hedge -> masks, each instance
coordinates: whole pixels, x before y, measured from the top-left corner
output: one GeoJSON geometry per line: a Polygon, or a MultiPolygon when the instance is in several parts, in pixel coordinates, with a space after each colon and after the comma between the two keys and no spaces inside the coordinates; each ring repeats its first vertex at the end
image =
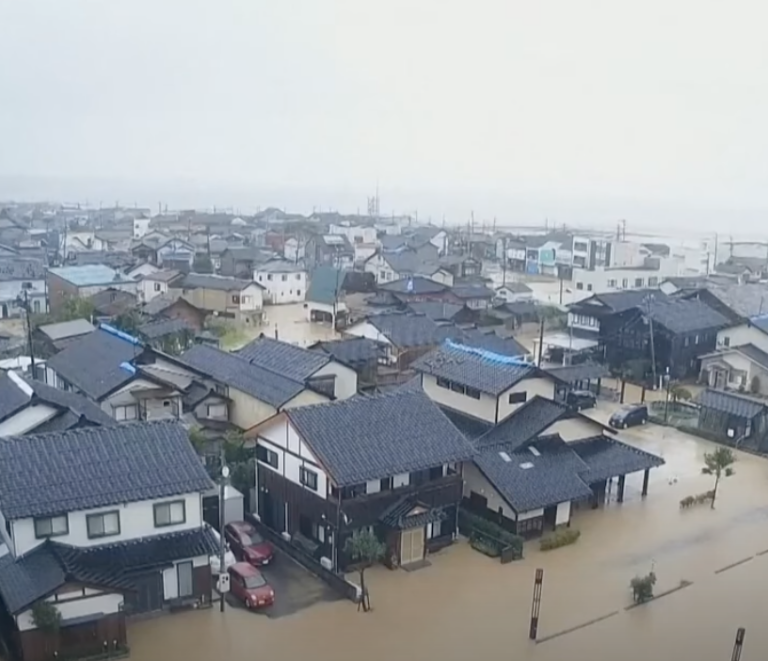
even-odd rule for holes
{"type": "Polygon", "coordinates": [[[541,539],[540,544],[540,550],[545,551],[550,550],[575,543],[579,538],[581,534],[579,530],[568,528],[563,528],[541,539]]]}
{"type": "Polygon", "coordinates": [[[508,531],[497,524],[483,517],[474,514],[468,511],[464,507],[459,507],[459,529],[466,536],[472,539],[472,533],[476,531],[489,538],[497,540],[506,546],[511,547],[522,557],[523,542],[523,538],[508,531]]]}

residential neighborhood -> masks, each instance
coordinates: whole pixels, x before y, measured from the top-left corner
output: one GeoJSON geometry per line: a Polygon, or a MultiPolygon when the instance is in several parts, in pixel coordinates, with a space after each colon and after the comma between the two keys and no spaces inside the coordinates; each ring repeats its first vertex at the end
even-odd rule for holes
{"type": "Polygon", "coordinates": [[[320,601],[351,603],[366,612],[379,592],[419,598],[412,581],[450,582],[457,571],[478,582],[497,564],[495,583],[553,557],[578,558],[602,529],[643,527],[670,492],[701,474],[701,466],[680,463],[680,447],[693,447],[694,462],[719,447],[758,463],[768,457],[768,289],[755,262],[745,269],[700,262],[677,246],[556,228],[530,234],[417,224],[414,219],[336,215],[226,214],[38,209],[34,205],[4,209],[8,233],[0,253],[0,536],[0,655],[27,661],[128,656],[151,613],[175,628],[218,607],[231,619],[246,611],[266,615],[264,627],[287,614],[306,617],[320,601]],[[20,255],[41,215],[67,234],[39,239],[37,256],[20,255]]]}

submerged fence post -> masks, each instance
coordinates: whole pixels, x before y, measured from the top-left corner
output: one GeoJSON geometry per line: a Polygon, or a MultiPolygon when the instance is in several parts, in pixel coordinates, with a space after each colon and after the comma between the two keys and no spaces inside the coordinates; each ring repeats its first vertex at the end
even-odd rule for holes
{"type": "Polygon", "coordinates": [[[741,627],[738,628],[734,645],[732,656],[732,661],[739,661],[741,657],[741,653],[745,635],[745,628],[741,627]]]}
{"type": "Polygon", "coordinates": [[[532,607],[529,634],[530,640],[536,640],[537,636],[540,607],[543,579],[543,569],[536,569],[533,594],[532,603],[532,607]]]}

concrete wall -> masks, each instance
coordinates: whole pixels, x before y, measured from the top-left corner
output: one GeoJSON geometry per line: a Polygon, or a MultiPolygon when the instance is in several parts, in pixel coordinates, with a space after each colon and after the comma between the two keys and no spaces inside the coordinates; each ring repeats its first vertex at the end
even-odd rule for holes
{"type": "Polygon", "coordinates": [[[747,344],[753,344],[762,350],[768,352],[768,335],[754,327],[743,324],[742,325],[724,329],[717,333],[717,345],[718,349],[724,349],[728,347],[735,347],[747,344]],[[726,340],[728,343],[726,347],[726,340]]]}
{"type": "Polygon", "coordinates": [[[479,400],[437,385],[436,377],[423,373],[422,380],[422,387],[425,393],[435,402],[455,410],[491,423],[495,423],[497,414],[497,399],[481,391],[479,400]]]}
{"type": "Polygon", "coordinates": [[[312,377],[335,375],[334,395],[336,399],[341,400],[347,399],[357,394],[358,376],[356,372],[352,369],[335,361],[331,361],[315,373],[312,377]]]}
{"type": "MultiPolygon", "coordinates": [[[[55,602],[57,608],[64,620],[98,614],[108,615],[119,612],[122,607],[124,599],[122,594],[114,593],[100,593],[89,597],[66,600],[67,594],[60,595],[59,600],[55,602]]],[[[19,614],[16,619],[19,630],[24,631],[35,629],[31,609],[19,614]]],[[[51,596],[45,600],[54,603],[54,596],[51,596]]]]}

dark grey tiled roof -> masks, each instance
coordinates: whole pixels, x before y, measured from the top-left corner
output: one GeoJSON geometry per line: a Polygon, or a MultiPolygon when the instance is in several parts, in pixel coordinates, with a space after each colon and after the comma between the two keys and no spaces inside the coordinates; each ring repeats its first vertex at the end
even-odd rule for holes
{"type": "Polygon", "coordinates": [[[420,507],[419,501],[412,496],[406,496],[396,501],[379,516],[379,520],[384,524],[395,529],[406,530],[424,526],[430,523],[446,519],[447,515],[442,507],[438,507],[432,508],[425,505],[422,506],[426,511],[408,516],[415,508],[420,507]]]}
{"type": "Polygon", "coordinates": [[[768,304],[768,288],[764,284],[752,283],[738,284],[732,283],[726,284],[714,282],[710,279],[703,282],[702,286],[712,295],[733,311],[737,315],[744,318],[749,318],[759,315],[764,314],[768,304]]]}
{"type": "Polygon", "coordinates": [[[48,360],[47,365],[63,378],[83,393],[93,399],[98,400],[120,386],[131,380],[134,376],[131,372],[121,367],[122,363],[130,362],[141,353],[142,348],[102,329],[99,329],[78,339],[48,360]]]}
{"type": "Polygon", "coordinates": [[[428,294],[438,294],[448,290],[448,286],[425,277],[416,275],[412,277],[407,277],[378,285],[378,290],[399,294],[417,295],[428,294]]]}
{"type": "Polygon", "coordinates": [[[768,369],[768,353],[767,353],[753,344],[748,344],[735,347],[735,350],[739,352],[762,367],[768,369]]]}
{"type": "Polygon", "coordinates": [[[29,403],[30,397],[23,392],[6,374],[0,372],[0,420],[5,419],[23,408],[29,403]]]}
{"type": "Polygon", "coordinates": [[[129,572],[147,567],[215,553],[219,545],[207,525],[205,528],[148,537],[122,543],[82,548],[57,543],[49,540],[22,557],[15,559],[9,553],[0,559],[0,594],[10,614],[18,614],[40,599],[50,594],[68,582],[77,582],[121,591],[128,591],[136,588],[129,572]]]}
{"type": "Polygon", "coordinates": [[[185,428],[174,421],[125,423],[111,426],[82,428],[61,433],[39,434],[0,441],[0,511],[10,520],[35,516],[43,516],[122,503],[167,497],[210,489],[212,483],[190,443],[185,428]]]}
{"type": "Polygon", "coordinates": [[[580,477],[580,473],[587,470],[587,464],[581,460],[571,447],[558,436],[554,435],[538,439],[517,448],[498,446],[481,450],[474,460],[477,466],[505,500],[519,513],[550,506],[563,502],[588,498],[592,495],[592,491],[580,477]],[[532,447],[538,454],[531,452],[532,447]]]}
{"type": "Polygon", "coordinates": [[[338,486],[345,486],[424,469],[451,462],[464,461],[472,456],[473,448],[425,393],[406,390],[366,397],[358,396],[347,400],[286,410],[291,422],[338,486]]]}
{"type": "Polygon", "coordinates": [[[321,368],[330,362],[329,355],[313,351],[285,342],[266,337],[254,340],[237,351],[237,357],[252,364],[272,371],[294,380],[303,382],[321,368]]]}
{"type": "Polygon", "coordinates": [[[399,249],[395,252],[383,252],[382,256],[387,262],[392,269],[396,273],[402,276],[407,275],[420,275],[427,276],[432,275],[438,271],[441,267],[438,261],[438,249],[430,244],[427,244],[415,249],[408,248],[404,249],[399,249]]]}
{"type": "Polygon", "coordinates": [[[650,307],[650,315],[655,323],[659,323],[673,333],[688,333],[720,328],[728,325],[728,320],[722,315],[697,299],[672,299],[665,301],[654,301],[650,307]]]}
{"type": "Polygon", "coordinates": [[[456,285],[451,290],[454,295],[462,299],[486,299],[491,300],[494,296],[494,291],[486,286],[481,284],[475,285],[456,285]]]}
{"type": "Polygon", "coordinates": [[[379,358],[383,353],[382,346],[378,343],[367,338],[352,338],[325,342],[321,342],[314,346],[313,350],[323,351],[334,359],[343,364],[356,368],[366,365],[370,363],[376,364],[379,358]]]}
{"type": "Polygon", "coordinates": [[[578,440],[568,444],[587,465],[588,470],[580,474],[585,482],[590,484],[610,478],[664,465],[665,460],[657,456],[611,438],[602,435],[591,438],[578,440]]]}
{"type": "Polygon", "coordinates": [[[746,418],[753,418],[766,410],[766,402],[765,402],[734,393],[711,389],[705,389],[693,400],[702,407],[746,418]]]}
{"type": "Polygon", "coordinates": [[[436,301],[419,302],[409,303],[408,307],[413,312],[417,314],[422,314],[435,321],[451,321],[461,311],[465,309],[465,306],[451,303],[447,303],[436,301]]]}
{"type": "Polygon", "coordinates": [[[201,288],[224,291],[241,291],[252,284],[262,289],[264,288],[260,285],[252,281],[243,280],[230,277],[207,274],[189,273],[185,277],[181,285],[182,289],[196,289],[201,288]]]}
{"type": "MultiPolygon", "coordinates": [[[[25,378],[25,382],[33,389],[36,397],[42,401],[70,412],[93,424],[100,425],[116,425],[116,420],[106,413],[97,405],[87,398],[74,392],[66,391],[50,386],[39,381],[25,378]]],[[[60,425],[60,429],[69,428],[60,425]]]]}
{"type": "Polygon", "coordinates": [[[182,297],[177,293],[165,293],[153,298],[142,307],[141,310],[145,315],[153,316],[161,313],[178,301],[182,297]]]}
{"type": "Polygon", "coordinates": [[[465,345],[482,349],[505,356],[514,357],[522,357],[530,353],[526,348],[511,337],[502,338],[494,332],[485,332],[480,329],[464,329],[462,335],[461,342],[465,345]]]}
{"type": "Polygon", "coordinates": [[[305,384],[278,373],[253,364],[238,356],[206,345],[195,345],[178,358],[180,362],[213,379],[243,392],[276,408],[280,407],[304,390],[305,384]]]}
{"type": "Polygon", "coordinates": [[[765,333],[768,333],[768,315],[759,315],[761,316],[752,317],[749,321],[750,325],[765,333]]]}
{"type": "Polygon", "coordinates": [[[56,341],[70,338],[86,334],[93,332],[94,328],[93,324],[85,319],[74,319],[74,320],[38,326],[38,330],[45,335],[52,341],[56,341]]]}
{"type": "Polygon", "coordinates": [[[545,370],[547,374],[564,383],[571,383],[577,381],[589,379],[595,379],[609,376],[610,373],[606,366],[592,363],[583,363],[581,364],[549,368],[545,370]]]}
{"type": "Polygon", "coordinates": [[[41,260],[24,258],[0,258],[0,281],[26,281],[41,280],[45,278],[45,266],[41,260]]]}
{"type": "Polygon", "coordinates": [[[184,319],[178,319],[162,319],[145,324],[138,329],[138,333],[146,339],[151,340],[173,334],[180,333],[186,330],[194,333],[194,329],[190,327],[184,319]]]}
{"type": "Polygon", "coordinates": [[[428,317],[409,313],[389,312],[370,316],[367,321],[395,346],[401,348],[428,347],[437,345],[450,338],[458,339],[462,338],[462,331],[454,326],[450,325],[440,325],[428,317]]]}
{"type": "Polygon", "coordinates": [[[493,426],[492,424],[446,407],[441,407],[442,411],[460,432],[470,441],[477,439],[487,433],[493,426]]]}
{"type": "Polygon", "coordinates": [[[478,447],[482,447],[503,445],[514,449],[535,437],[562,417],[567,413],[567,407],[554,401],[538,396],[534,396],[507,418],[478,439],[477,443],[478,447]]]}
{"type": "Polygon", "coordinates": [[[664,293],[657,289],[635,289],[633,290],[627,290],[595,294],[593,298],[602,303],[613,312],[622,312],[636,307],[645,306],[647,297],[652,297],[654,303],[660,304],[666,301],[667,297],[664,293]]]}
{"type": "Polygon", "coordinates": [[[510,357],[491,353],[480,356],[467,347],[453,344],[445,344],[415,362],[414,369],[421,372],[456,382],[496,396],[523,379],[534,374],[537,369],[532,365],[505,363],[510,357]]]}

